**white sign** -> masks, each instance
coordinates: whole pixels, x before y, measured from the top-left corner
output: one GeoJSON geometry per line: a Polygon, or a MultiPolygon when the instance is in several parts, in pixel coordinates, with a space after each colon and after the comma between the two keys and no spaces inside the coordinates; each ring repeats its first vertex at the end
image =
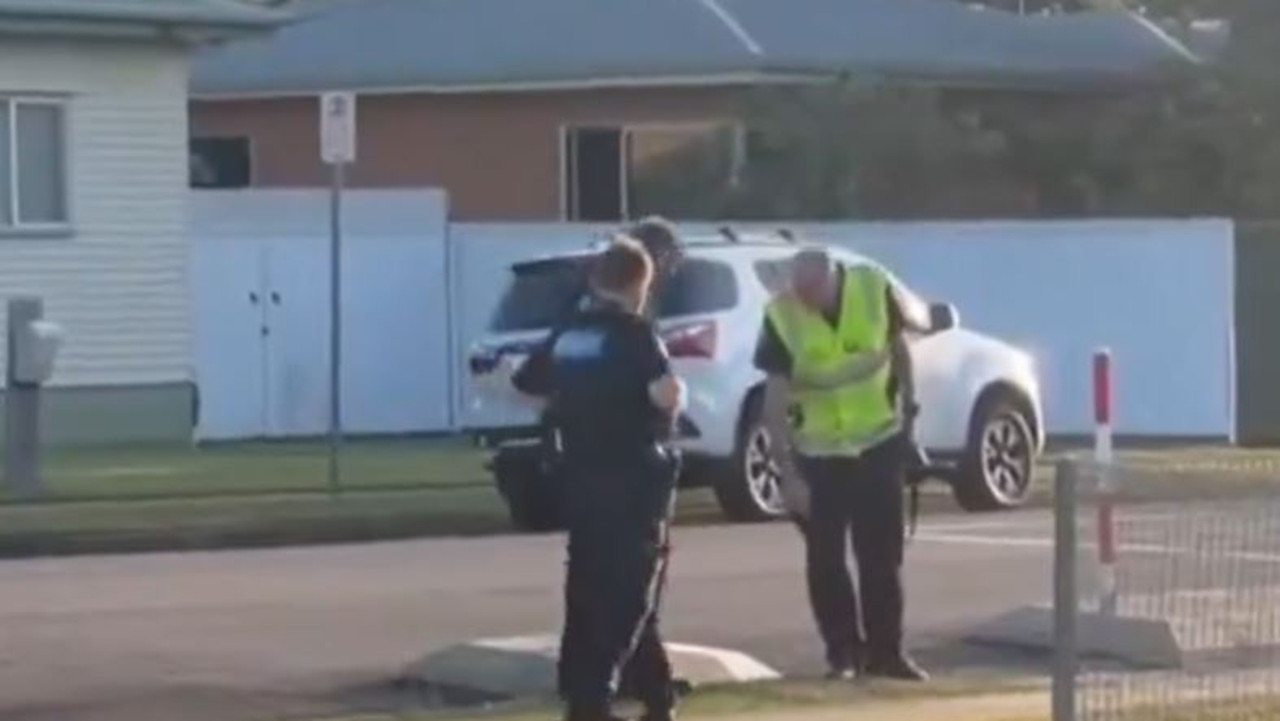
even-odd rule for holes
{"type": "Polygon", "coordinates": [[[353,163],[356,159],[356,96],[352,93],[342,92],[324,93],[320,100],[320,116],[321,158],[327,164],[353,163]]]}

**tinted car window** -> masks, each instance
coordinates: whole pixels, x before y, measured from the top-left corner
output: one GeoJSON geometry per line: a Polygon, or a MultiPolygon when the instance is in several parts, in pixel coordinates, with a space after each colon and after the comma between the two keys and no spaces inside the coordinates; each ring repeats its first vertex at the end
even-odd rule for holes
{"type": "Polygon", "coordinates": [[[672,278],[665,283],[658,301],[658,317],[664,317],[717,312],[732,308],[738,302],[738,290],[735,276],[731,267],[722,263],[700,259],[687,259],[682,262],[672,278]]]}
{"type": "MultiPolygon", "coordinates": [[[[490,327],[494,332],[505,332],[536,330],[550,328],[583,303],[586,297],[585,260],[558,259],[516,266],[514,279],[501,300],[490,327]]],[[[725,264],[701,259],[686,259],[662,288],[658,303],[658,317],[666,317],[717,312],[732,308],[738,302],[738,289],[732,268],[725,264]]]]}
{"type": "Polygon", "coordinates": [[[492,330],[500,332],[535,330],[550,328],[574,309],[585,293],[584,265],[582,261],[565,259],[520,265],[515,268],[513,280],[500,302],[491,324],[492,330]]]}

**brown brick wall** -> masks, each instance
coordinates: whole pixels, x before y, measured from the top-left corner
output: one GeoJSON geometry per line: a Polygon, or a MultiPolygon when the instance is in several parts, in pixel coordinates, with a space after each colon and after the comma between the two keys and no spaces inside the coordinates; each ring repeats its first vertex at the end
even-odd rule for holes
{"type": "MultiPolygon", "coordinates": [[[[358,161],[348,174],[353,187],[437,186],[449,190],[454,218],[462,220],[554,220],[560,216],[560,126],[567,125],[712,121],[730,117],[734,108],[733,91],[727,88],[693,88],[502,94],[362,96],[359,105],[358,161]]],[[[317,100],[310,98],[230,101],[194,101],[191,110],[192,136],[237,135],[252,138],[254,185],[261,187],[316,187],[327,183],[327,172],[318,159],[317,100]]]]}

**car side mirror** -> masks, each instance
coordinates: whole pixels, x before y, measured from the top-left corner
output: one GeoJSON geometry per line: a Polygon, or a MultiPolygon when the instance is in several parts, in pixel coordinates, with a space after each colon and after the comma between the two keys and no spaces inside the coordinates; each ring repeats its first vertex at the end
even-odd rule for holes
{"type": "Polygon", "coordinates": [[[929,306],[930,326],[930,331],[936,333],[953,329],[959,326],[960,320],[958,310],[952,305],[948,303],[934,303],[929,306]]]}

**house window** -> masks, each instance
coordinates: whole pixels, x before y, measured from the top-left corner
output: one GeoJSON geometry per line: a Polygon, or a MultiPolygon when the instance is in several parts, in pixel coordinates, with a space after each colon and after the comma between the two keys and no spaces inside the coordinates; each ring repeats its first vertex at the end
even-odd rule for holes
{"type": "Polygon", "coordinates": [[[656,213],[676,217],[695,217],[701,210],[690,196],[696,185],[708,185],[717,190],[734,183],[741,164],[743,150],[739,126],[713,122],[566,127],[562,135],[562,209],[564,219],[572,221],[613,222],[656,213]]]}
{"type": "Polygon", "coordinates": [[[67,147],[66,105],[59,100],[32,98],[0,98],[0,230],[10,231],[58,227],[68,225],[67,147]]]}
{"type": "Polygon", "coordinates": [[[564,196],[563,211],[566,220],[596,222],[616,221],[627,217],[626,185],[625,129],[618,127],[579,127],[564,129],[562,151],[563,186],[564,196]]]}
{"type": "Polygon", "coordinates": [[[199,188],[233,189],[249,187],[252,183],[252,166],[251,143],[249,137],[201,137],[192,139],[189,144],[190,174],[190,187],[199,188]]]}

